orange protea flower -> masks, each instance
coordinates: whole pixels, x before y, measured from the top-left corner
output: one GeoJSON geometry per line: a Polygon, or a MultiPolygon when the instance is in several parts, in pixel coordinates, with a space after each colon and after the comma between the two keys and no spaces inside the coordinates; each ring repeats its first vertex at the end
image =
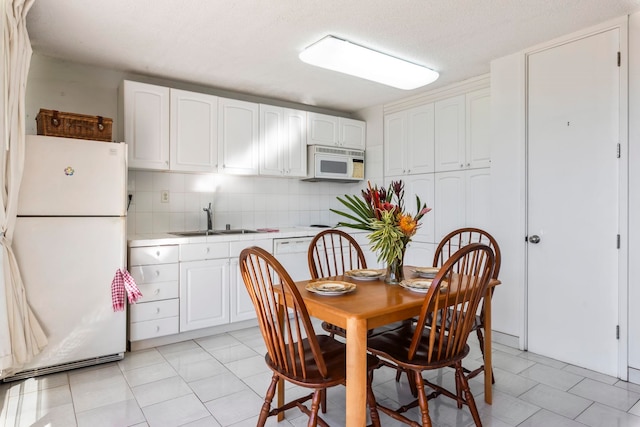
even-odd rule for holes
{"type": "Polygon", "coordinates": [[[403,233],[408,236],[412,236],[415,232],[418,225],[417,223],[411,215],[401,214],[399,218],[399,226],[403,233]]]}

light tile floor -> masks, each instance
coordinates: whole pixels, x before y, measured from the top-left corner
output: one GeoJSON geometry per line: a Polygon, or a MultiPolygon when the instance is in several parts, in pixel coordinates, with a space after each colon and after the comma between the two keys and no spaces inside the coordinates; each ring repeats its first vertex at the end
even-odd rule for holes
{"type": "MultiPolygon", "coordinates": [[[[258,327],[247,329],[126,354],[122,361],[0,385],[0,426],[91,426],[152,426],[255,426],[264,395],[271,376],[263,360],[265,349],[258,327]]],[[[578,426],[606,427],[640,426],[640,386],[574,366],[498,344],[494,344],[494,371],[496,378],[493,405],[485,405],[482,378],[472,380],[471,385],[484,425],[489,427],[578,426]]],[[[382,367],[374,374],[374,390],[377,400],[393,406],[410,399],[406,377],[399,383],[395,383],[395,371],[382,367]]],[[[458,410],[454,402],[443,396],[428,402],[434,426],[469,426],[474,424],[467,407],[458,410]]],[[[328,391],[328,412],[322,416],[332,426],[345,426],[344,387],[336,387],[328,391]]],[[[308,418],[296,409],[287,412],[285,421],[278,424],[270,417],[267,426],[305,426],[308,418]]],[[[432,381],[453,388],[453,374],[449,368],[425,375],[432,381]]],[[[464,362],[471,368],[480,365],[481,355],[476,341],[471,341],[471,355],[464,362]]],[[[288,384],[286,397],[302,395],[305,391],[288,384]]],[[[384,427],[402,425],[381,414],[384,427]]],[[[413,419],[419,419],[417,409],[408,412],[413,419]]]]}

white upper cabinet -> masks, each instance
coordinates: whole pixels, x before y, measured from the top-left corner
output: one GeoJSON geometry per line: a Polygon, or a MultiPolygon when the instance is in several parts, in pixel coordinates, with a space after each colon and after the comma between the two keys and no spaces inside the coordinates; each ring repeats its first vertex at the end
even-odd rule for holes
{"type": "Polygon", "coordinates": [[[169,118],[170,92],[169,88],[129,81],[124,81],[120,87],[121,121],[124,130],[123,137],[128,146],[128,163],[130,168],[169,170],[169,135],[170,123],[169,118]]]}
{"type": "Polygon", "coordinates": [[[436,102],[435,119],[435,151],[436,163],[435,168],[436,172],[490,167],[490,92],[488,88],[470,92],[466,94],[436,102]]]}
{"type": "Polygon", "coordinates": [[[338,118],[339,134],[339,145],[345,148],[352,148],[361,150],[365,150],[366,132],[366,123],[362,121],[353,119],[343,118],[338,118]]]}
{"type": "Polygon", "coordinates": [[[365,150],[366,130],[366,123],[362,121],[323,114],[315,113],[308,113],[308,129],[307,144],[312,145],[339,146],[339,147],[365,150]]]}
{"type": "Polygon", "coordinates": [[[490,113],[491,109],[490,100],[490,89],[486,88],[472,92],[466,94],[466,161],[469,168],[479,168],[490,167],[490,134],[491,120],[490,113]]]}
{"type": "Polygon", "coordinates": [[[218,113],[218,147],[219,171],[226,174],[247,175],[258,175],[259,171],[259,104],[226,98],[219,98],[218,113]]]}
{"type": "Polygon", "coordinates": [[[260,104],[260,162],[259,171],[260,175],[282,176],[289,177],[306,177],[306,165],[307,113],[304,111],[260,104]]]}
{"type": "Polygon", "coordinates": [[[211,95],[172,89],[171,90],[170,165],[171,170],[199,172],[217,172],[217,143],[218,97],[211,95]]]}
{"type": "Polygon", "coordinates": [[[384,128],[384,150],[385,176],[391,176],[428,173],[434,171],[434,104],[431,103],[395,113],[385,115],[384,128]]]}
{"type": "Polygon", "coordinates": [[[436,172],[462,169],[466,167],[465,149],[466,145],[465,134],[465,95],[461,95],[455,97],[435,102],[435,168],[436,172]]]}

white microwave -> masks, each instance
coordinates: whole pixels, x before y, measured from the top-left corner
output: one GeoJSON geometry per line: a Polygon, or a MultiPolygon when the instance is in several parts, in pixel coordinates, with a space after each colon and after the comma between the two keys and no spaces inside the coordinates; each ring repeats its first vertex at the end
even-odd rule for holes
{"type": "Polygon", "coordinates": [[[323,181],[354,182],[364,180],[364,151],[351,149],[336,148],[316,145],[308,145],[307,178],[303,181],[323,181]]]}

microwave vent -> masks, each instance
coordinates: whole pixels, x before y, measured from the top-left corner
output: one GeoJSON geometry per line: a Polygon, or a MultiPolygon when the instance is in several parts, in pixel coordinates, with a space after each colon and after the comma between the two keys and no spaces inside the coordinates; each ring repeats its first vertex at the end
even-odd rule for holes
{"type": "Polygon", "coordinates": [[[340,155],[346,155],[354,157],[364,157],[364,152],[359,150],[352,150],[336,148],[320,146],[315,146],[313,150],[317,153],[333,154],[340,155]]]}

